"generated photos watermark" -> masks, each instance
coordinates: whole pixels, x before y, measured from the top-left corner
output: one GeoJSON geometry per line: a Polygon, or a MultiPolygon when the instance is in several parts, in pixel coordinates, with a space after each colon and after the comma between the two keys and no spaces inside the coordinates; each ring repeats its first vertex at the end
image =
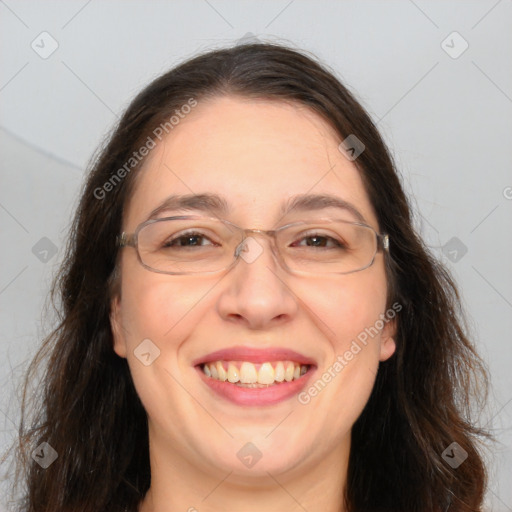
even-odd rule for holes
{"type": "Polygon", "coordinates": [[[157,345],[147,338],[142,341],[135,349],[134,352],[135,357],[145,366],[149,366],[159,357],[161,352],[157,345]]]}
{"type": "Polygon", "coordinates": [[[102,201],[131,171],[135,167],[149,154],[151,150],[155,148],[157,144],[155,140],[162,141],[163,137],[168,134],[179,124],[181,120],[185,118],[198,103],[194,98],[190,98],[187,103],[183,104],[180,109],[176,109],[171,117],[166,121],[162,123],[153,130],[152,135],[148,136],[145,142],[138,150],[133,152],[131,157],[100,187],[96,188],[93,193],[95,198],[102,201]]]}
{"type": "Polygon", "coordinates": [[[385,313],[379,315],[379,319],[375,321],[374,325],[363,330],[358,335],[352,342],[350,346],[342,355],[338,355],[334,363],[327,368],[322,374],[309,388],[298,395],[298,402],[304,405],[310,403],[312,398],[317,396],[349,363],[368,343],[368,341],[378,335],[382,330],[387,322],[392,321],[402,309],[402,305],[396,302],[385,313]]]}
{"type": "Polygon", "coordinates": [[[456,469],[468,458],[468,454],[457,442],[453,442],[444,450],[441,456],[445,461],[450,466],[454,469],[456,469]]]}
{"type": "Polygon", "coordinates": [[[263,455],[261,451],[252,443],[248,442],[237,452],[237,456],[239,459],[246,467],[251,468],[260,460],[263,455]]]}
{"type": "Polygon", "coordinates": [[[58,454],[54,448],[47,442],[43,442],[32,451],[31,456],[32,458],[41,468],[46,469],[58,458],[58,454]]]}

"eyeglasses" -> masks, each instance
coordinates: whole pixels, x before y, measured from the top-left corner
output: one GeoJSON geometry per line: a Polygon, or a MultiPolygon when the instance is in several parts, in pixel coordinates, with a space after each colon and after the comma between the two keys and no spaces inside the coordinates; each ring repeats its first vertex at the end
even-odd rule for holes
{"type": "Polygon", "coordinates": [[[148,270],[160,273],[177,275],[214,273],[232,268],[240,258],[251,264],[263,251],[263,246],[252,236],[246,237],[250,233],[272,237],[271,250],[282,266],[291,273],[325,273],[346,274],[364,270],[372,265],[379,250],[389,251],[389,238],[387,234],[378,234],[371,226],[361,223],[329,218],[294,222],[273,230],[244,229],[226,220],[200,216],[188,215],[153,219],[144,222],[131,234],[123,233],[116,238],[119,247],[130,246],[136,248],[140,263],[148,270]]]}

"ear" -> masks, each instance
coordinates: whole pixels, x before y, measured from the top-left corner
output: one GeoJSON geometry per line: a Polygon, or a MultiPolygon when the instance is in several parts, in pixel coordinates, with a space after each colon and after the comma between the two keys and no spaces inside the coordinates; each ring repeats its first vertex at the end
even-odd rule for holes
{"type": "Polygon", "coordinates": [[[379,361],[385,361],[391,357],[394,353],[396,349],[396,344],[395,340],[396,332],[396,319],[387,321],[382,331],[381,337],[380,354],[379,361]]]}
{"type": "Polygon", "coordinates": [[[121,300],[120,295],[116,295],[111,301],[110,316],[110,321],[113,338],[113,348],[117,355],[126,359],[127,348],[126,350],[126,341],[122,324],[121,307],[121,300]]]}

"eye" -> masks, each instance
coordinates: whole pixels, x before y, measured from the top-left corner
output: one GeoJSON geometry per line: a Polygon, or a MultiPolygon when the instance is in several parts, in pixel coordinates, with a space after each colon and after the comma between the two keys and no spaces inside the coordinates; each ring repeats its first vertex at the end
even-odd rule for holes
{"type": "Polygon", "coordinates": [[[308,247],[331,248],[347,248],[346,244],[330,236],[318,233],[311,233],[307,234],[297,241],[292,244],[292,247],[302,247],[306,246],[308,247]]]}
{"type": "Polygon", "coordinates": [[[203,233],[196,231],[191,231],[175,235],[169,238],[162,244],[162,248],[177,247],[198,247],[208,245],[219,245],[214,243],[203,233]]]}

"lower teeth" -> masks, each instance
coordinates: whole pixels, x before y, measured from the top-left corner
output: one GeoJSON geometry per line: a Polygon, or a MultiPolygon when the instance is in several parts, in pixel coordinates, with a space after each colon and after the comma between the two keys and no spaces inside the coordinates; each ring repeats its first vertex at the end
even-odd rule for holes
{"type": "Polygon", "coordinates": [[[251,388],[266,388],[273,385],[280,384],[279,382],[275,382],[272,384],[249,383],[247,383],[235,382],[234,384],[240,387],[251,388]]]}

